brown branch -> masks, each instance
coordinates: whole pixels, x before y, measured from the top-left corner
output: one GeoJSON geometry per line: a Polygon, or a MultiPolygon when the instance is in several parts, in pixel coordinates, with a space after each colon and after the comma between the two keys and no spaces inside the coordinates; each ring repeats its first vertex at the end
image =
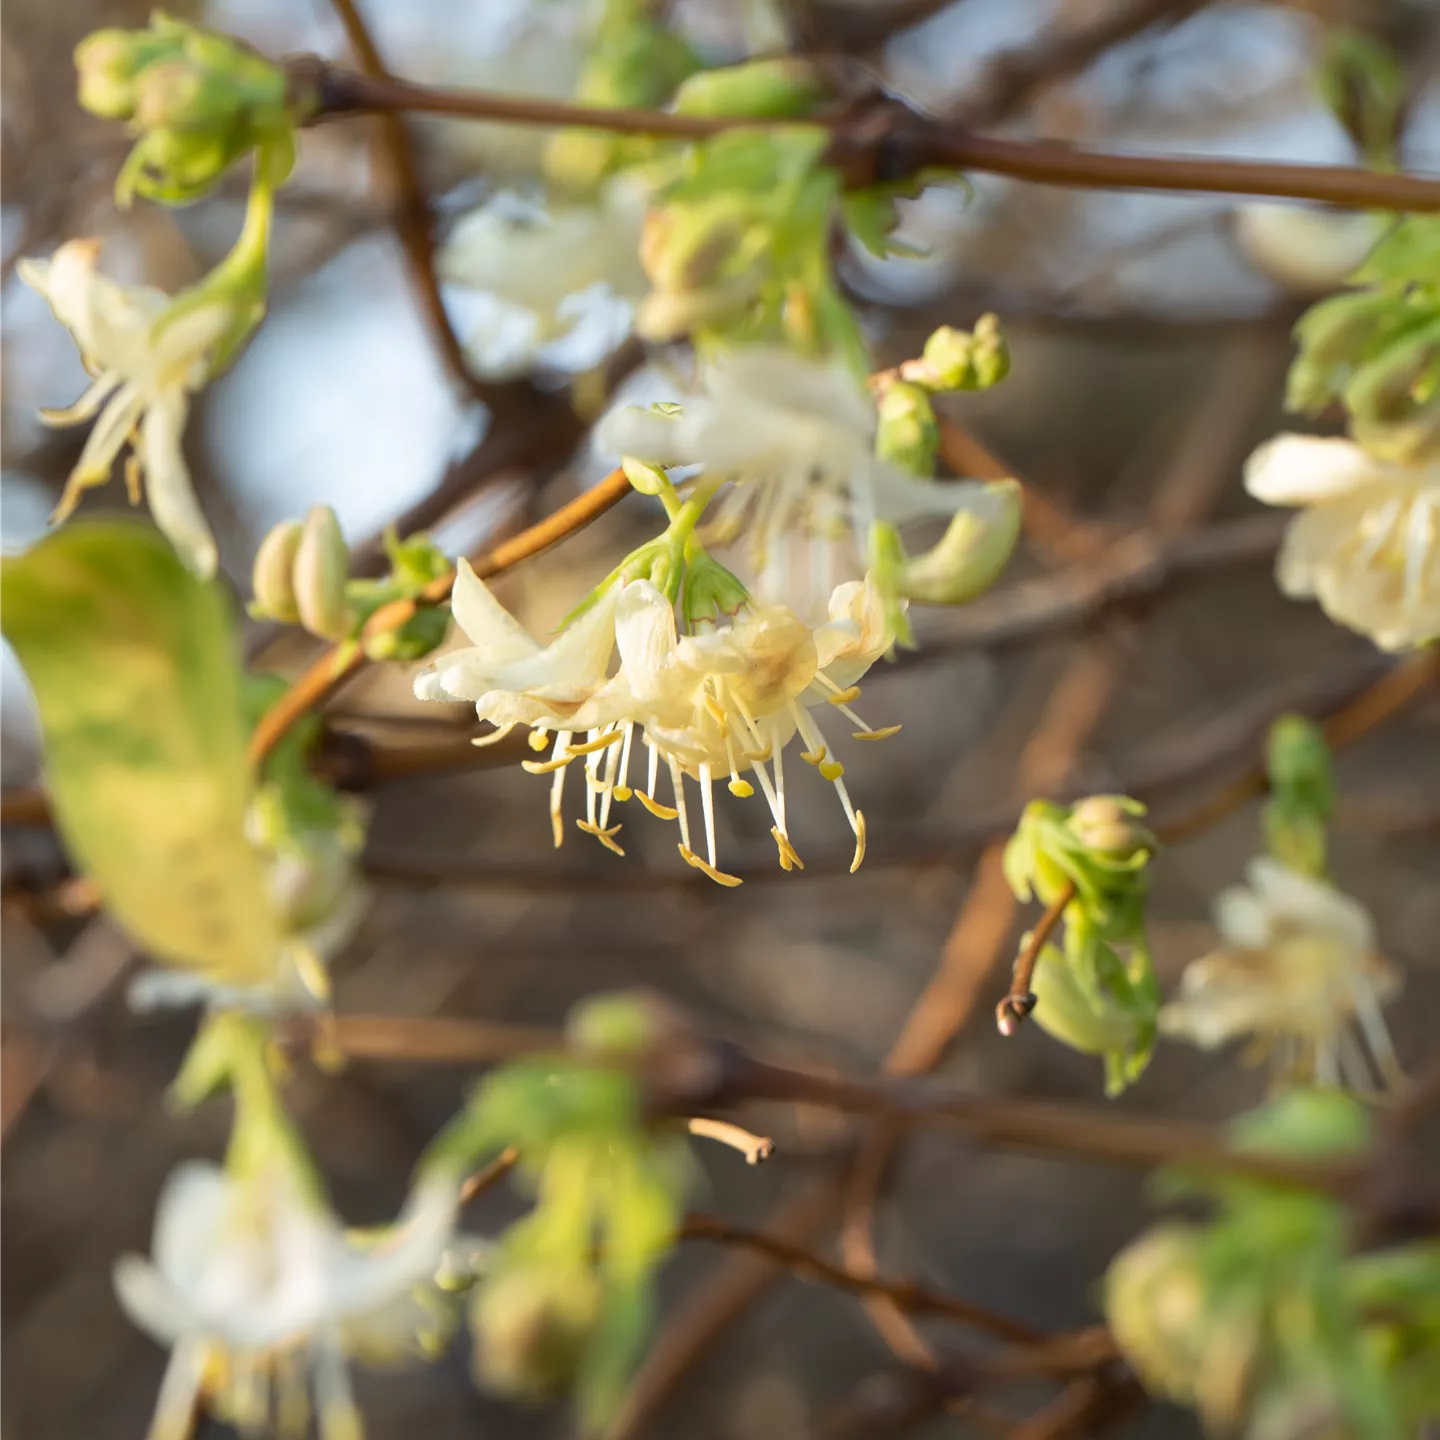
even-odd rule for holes
{"type": "MultiPolygon", "coordinates": [[[[830,157],[858,187],[899,179],[931,167],[954,168],[1067,187],[1242,194],[1319,201],[1343,207],[1424,212],[1440,211],[1440,180],[1347,167],[1114,154],[1043,141],[1015,141],[977,135],[966,128],[915,113],[899,101],[887,98],[836,116],[811,117],[809,122],[827,127],[833,135],[830,157]]],[[[695,140],[756,124],[750,118],[698,116],[624,107],[597,107],[357,75],[309,56],[291,65],[296,84],[314,98],[308,123],[359,113],[409,111],[550,127],[574,126],[661,138],[695,140]]]]}
{"type": "Polygon", "coordinates": [[[461,1188],[461,1202],[467,1203],[491,1187],[513,1170],[518,1161],[519,1153],[514,1147],[504,1150],[494,1159],[467,1178],[461,1188]]]}
{"type": "Polygon", "coordinates": [[[680,1234],[683,1240],[701,1240],[750,1250],[775,1260],[793,1273],[857,1295],[884,1295],[909,1313],[941,1316],[1020,1344],[1038,1345],[1048,1337],[1028,1325],[906,1278],[883,1278],[857,1274],[834,1264],[789,1239],[736,1226],[719,1217],[706,1214],[688,1214],[680,1234]]]}
{"type": "MultiPolygon", "coordinates": [[[[616,470],[590,489],[521,534],[499,544],[472,562],[477,575],[484,579],[497,575],[559,542],[610,509],[631,490],[622,470],[616,470]]],[[[276,744],[302,716],[323,703],[348,678],[368,663],[363,650],[355,646],[337,646],[315,661],[261,719],[250,739],[248,754],[252,764],[258,765],[276,744]]],[[[380,608],[365,626],[365,636],[377,635],[402,626],[422,606],[440,605],[448,599],[455,580],[453,572],[432,583],[417,601],[401,600],[380,608]]]]}
{"type": "Polygon", "coordinates": [[[1035,1007],[1037,999],[1031,988],[1035,968],[1044,946],[1060,921],[1067,906],[1077,893],[1073,882],[1067,881],[1055,900],[1049,905],[1028,937],[1014,964],[1010,990],[997,1006],[996,1015],[997,1029],[1006,1037],[1013,1036],[1035,1007]]]}
{"type": "MultiPolygon", "coordinates": [[[[494,407],[500,392],[514,387],[493,386],[473,375],[444,304],[435,267],[435,247],[432,210],[419,178],[405,122],[398,113],[389,111],[379,113],[379,144],[391,173],[395,194],[393,222],[430,327],[446,367],[456,384],[476,399],[494,407]]],[[[374,81],[384,82],[392,79],[354,0],[330,0],[343,26],[348,42],[362,70],[374,81]]]]}

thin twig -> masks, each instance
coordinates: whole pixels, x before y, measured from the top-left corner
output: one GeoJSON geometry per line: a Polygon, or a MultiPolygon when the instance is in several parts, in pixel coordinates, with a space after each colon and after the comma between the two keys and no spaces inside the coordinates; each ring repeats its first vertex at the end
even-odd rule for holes
{"type": "MultiPolygon", "coordinates": [[[[457,384],[474,398],[493,404],[497,388],[477,378],[469,368],[462,345],[453,328],[441,294],[436,269],[432,210],[419,178],[405,122],[397,112],[381,112],[379,138],[392,175],[395,194],[394,227],[404,251],[428,321],[446,367],[457,384]]],[[[330,0],[361,69],[374,80],[383,82],[391,78],[354,0],[330,0]]]]}
{"type": "MultiPolygon", "coordinates": [[[[1325,202],[1341,207],[1424,212],[1440,211],[1440,180],[1347,167],[1114,154],[1043,141],[1017,141],[977,135],[966,128],[918,114],[896,100],[884,99],[857,113],[808,118],[833,132],[832,158],[860,186],[899,179],[931,167],[951,167],[1058,186],[1254,195],[1325,202]]],[[[750,117],[699,116],[625,107],[602,107],[362,76],[308,57],[296,69],[298,84],[308,87],[315,100],[309,124],[356,113],[409,111],[550,127],[584,127],[661,138],[696,140],[757,123],[750,117]]]]}
{"type": "Polygon", "coordinates": [[[491,1161],[466,1179],[461,1188],[461,1202],[467,1203],[494,1185],[511,1171],[518,1161],[519,1153],[514,1147],[505,1150],[491,1161]]]}
{"type": "Polygon", "coordinates": [[[688,1214],[681,1232],[683,1239],[707,1241],[754,1251],[779,1262],[791,1272],[857,1295],[884,1295],[909,1313],[943,1316],[1019,1344],[1038,1345],[1048,1337],[1031,1326],[906,1278],[884,1278],[861,1275],[836,1265],[791,1240],[737,1226],[721,1218],[706,1214],[688,1214]]]}
{"type": "Polygon", "coordinates": [[[1060,920],[1066,907],[1075,896],[1076,888],[1073,882],[1067,881],[1061,891],[1047,908],[1027,939],[1014,964],[1010,990],[997,1006],[996,1015],[997,1027],[1003,1036],[1014,1036],[1023,1020],[1035,1009],[1037,998],[1031,988],[1035,968],[1044,946],[1060,920]]]}

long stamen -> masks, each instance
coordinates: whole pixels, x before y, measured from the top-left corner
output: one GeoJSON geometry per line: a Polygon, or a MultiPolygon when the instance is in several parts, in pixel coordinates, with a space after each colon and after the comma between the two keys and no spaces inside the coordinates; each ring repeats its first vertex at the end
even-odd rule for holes
{"type": "Polygon", "coordinates": [[[690,837],[687,811],[684,798],[682,774],[678,762],[672,757],[667,757],[668,764],[673,786],[676,812],[678,816],[683,847],[690,850],[690,837]]]}
{"type": "Polygon", "coordinates": [[[619,761],[618,782],[613,789],[614,799],[620,802],[628,801],[633,793],[628,784],[628,776],[634,727],[633,723],[627,722],[624,727],[624,737],[619,761]]]}
{"type": "Polygon", "coordinates": [[[714,817],[713,794],[711,768],[709,764],[702,762],[699,767],[699,779],[701,788],[702,806],[706,835],[708,861],[713,868],[717,862],[714,817]]]}
{"type": "MultiPolygon", "coordinates": [[[[603,788],[600,810],[600,824],[602,831],[607,824],[615,786],[615,780],[620,760],[621,750],[612,744],[606,755],[606,766],[602,782],[603,788]]],[[[620,731],[612,732],[623,741],[624,736],[620,731]]]]}
{"type": "MultiPolygon", "coordinates": [[[[566,770],[570,762],[567,756],[557,763],[553,758],[548,767],[554,770],[549,806],[552,825],[553,842],[556,849],[563,844],[564,830],[562,815],[563,790],[566,770]]],[[[557,732],[553,754],[558,757],[562,755],[571,738],[571,732],[557,732]]]]}
{"type": "MultiPolygon", "coordinates": [[[[497,728],[489,735],[471,738],[471,745],[482,748],[496,743],[502,740],[511,733],[518,723],[517,721],[509,721],[497,728]]],[[[533,734],[531,740],[533,749],[533,734]]]]}
{"type": "Polygon", "coordinates": [[[1364,975],[1355,975],[1351,981],[1352,1002],[1357,1021],[1374,1057],[1380,1074],[1389,1085],[1398,1087],[1404,1083],[1404,1076],[1373,987],[1364,975]]]}

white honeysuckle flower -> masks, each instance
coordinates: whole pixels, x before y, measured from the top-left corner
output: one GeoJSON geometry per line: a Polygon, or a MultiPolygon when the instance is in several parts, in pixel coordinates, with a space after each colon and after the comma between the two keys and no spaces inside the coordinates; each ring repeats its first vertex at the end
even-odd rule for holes
{"type": "Polygon", "coordinates": [[[1304,508],[1289,527],[1277,562],[1276,581],[1286,596],[1316,599],[1333,620],[1369,636],[1381,649],[1398,652],[1440,638],[1440,464],[1407,467],[1376,460],[1350,441],[1283,433],[1259,447],[1246,463],[1246,490],[1265,503],[1304,508]]]}
{"type": "Polygon", "coordinates": [[[414,1291],[432,1281],[443,1263],[458,1207],[459,1188],[447,1178],[420,1182],[393,1228],[362,1241],[346,1233],[294,1165],[280,1159],[242,1176],[203,1161],[184,1164],[168,1179],[157,1208],[151,1258],[130,1254],[117,1261],[114,1277],[118,1299],[132,1321],[172,1351],[148,1440],[180,1440],[190,1434],[196,1400],[219,1379],[216,1412],[246,1432],[265,1427],[273,1409],[277,1433],[303,1436],[309,1424],[312,1390],[320,1440],[358,1440],[364,1430],[350,1391],[346,1351],[373,1348],[375,1334],[384,1332],[392,1306],[409,1312],[414,1291]]]}
{"type": "Polygon", "coordinates": [[[700,465],[733,481],[736,487],[721,508],[716,528],[739,530],[747,520],[760,567],[783,535],[798,529],[828,539],[848,524],[863,544],[871,522],[879,518],[899,526],[919,518],[952,515],[981,501],[986,488],[978,482],[937,482],[919,478],[874,455],[878,417],[874,396],[842,363],[810,360],[784,348],[756,345],[726,350],[701,371],[701,394],[685,401],[678,415],[624,406],[606,414],[596,432],[600,449],[666,466],[700,465]]]}
{"type": "Polygon", "coordinates": [[[1362,905],[1328,885],[1292,870],[1270,857],[1260,857],[1247,867],[1248,887],[1226,889],[1217,899],[1214,918],[1224,946],[1187,966],[1178,999],[1162,1007],[1160,1029],[1211,1050],[1240,1037],[1252,1037],[1270,1051],[1278,1074],[1324,1084],[1369,1089],[1371,1079],[1365,1049],[1384,1083],[1399,1083],[1399,1067],[1380,1008],[1399,991],[1399,976],[1377,952],[1373,920],[1362,905]]]}
{"type": "Polygon", "coordinates": [[[415,682],[418,698],[474,701],[479,717],[500,726],[487,744],[520,723],[532,728],[531,747],[551,750],[548,759],[524,762],[528,772],[553,775],[550,808],[555,845],[562,843],[564,778],[573,761],[583,761],[587,815],[576,825],[616,853],[624,854],[610,820],[613,803],[637,798],[652,815],[679,822],[683,858],[721,884],[739,883],[717,868],[713,780],[728,776],[730,792],[746,798],[755,792],[746,776],[753,772],[770,808],[781,862],[787,870],[798,862],[787,828],[783,749],[798,732],[806,746],[802,756],[834,784],[856,839],[856,867],[865,851],[865,816],[854,807],[814,711],[831,705],[854,725],[856,738],[883,739],[900,728],[872,729],[849,706],[859,693],[856,682],[893,641],[874,582],[849,582],[833,591],[827,621],[812,629],[786,606],[744,606],[732,621],[702,624],[694,635],[679,635],[673,603],[647,579],[611,587],[547,647],[542,647],[502,607],[483,583],[462,565],[454,593],[456,619],[475,645],[432,662],[415,682]],[[693,848],[684,778],[700,785],[706,844],[704,859],[693,848]],[[633,790],[628,777],[637,732],[649,753],[647,785],[633,790]],[[662,803],[656,789],[662,758],[672,781],[674,805],[662,803]]]}
{"type": "Polygon", "coordinates": [[[133,502],[138,502],[143,484],[154,520],[197,574],[208,579],[217,567],[215,542],[197,502],[181,448],[191,395],[207,382],[216,346],[235,328],[233,307],[219,301],[199,304],[160,324],[174,302],[163,292],[150,286],[125,286],[98,273],[99,241],[74,239],[61,246],[49,261],[20,260],[18,275],[48,302],[59,321],[70,331],[94,380],[77,402],[66,410],[41,412],[46,423],[57,426],[77,425],[98,415],[53,518],[62,522],[75,508],[85,490],[105,483],[118,456],[128,443],[132,453],[125,475],[133,502]]]}
{"type": "Polygon", "coordinates": [[[450,287],[448,295],[477,373],[505,379],[536,367],[575,374],[596,366],[625,340],[632,326],[636,301],[647,289],[638,254],[645,203],[642,191],[623,178],[604,187],[592,205],[569,205],[551,210],[511,192],[498,192],[459,222],[437,257],[437,270],[450,287]]]}

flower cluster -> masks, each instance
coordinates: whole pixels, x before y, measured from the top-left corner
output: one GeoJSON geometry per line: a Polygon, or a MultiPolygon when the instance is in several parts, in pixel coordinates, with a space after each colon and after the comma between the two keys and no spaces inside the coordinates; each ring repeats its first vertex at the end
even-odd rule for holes
{"type": "Polygon", "coordinates": [[[746,604],[732,618],[705,620],[684,636],[678,632],[674,602],[648,579],[617,583],[603,592],[546,647],[534,641],[462,560],[454,591],[454,617],[473,645],[433,662],[415,683],[422,699],[472,701],[480,718],[498,726],[497,737],[519,725],[531,727],[531,747],[550,750],[549,759],[525,762],[532,773],[553,775],[550,808],[556,846],[563,840],[562,805],[566,773],[577,760],[584,774],[585,818],[576,825],[622,855],[612,805],[636,798],[653,816],[678,821],[683,859],[723,885],[740,882],[717,867],[714,785],[722,780],[734,796],[751,797],[758,783],[772,814],[772,832],[783,868],[803,865],[788,835],[784,750],[798,735],[802,758],[833,784],[855,838],[854,869],[865,855],[865,816],[853,804],[817,714],[822,708],[845,717],[856,739],[884,739],[900,727],[873,729],[852,710],[860,679],[892,643],[879,597],[870,582],[849,582],[834,589],[826,621],[812,629],[786,606],[746,604]],[[705,851],[698,854],[684,780],[699,786],[705,851]],[[637,734],[647,753],[644,789],[631,788],[630,775],[637,734]],[[657,788],[663,763],[673,804],[664,803],[657,788]]]}

